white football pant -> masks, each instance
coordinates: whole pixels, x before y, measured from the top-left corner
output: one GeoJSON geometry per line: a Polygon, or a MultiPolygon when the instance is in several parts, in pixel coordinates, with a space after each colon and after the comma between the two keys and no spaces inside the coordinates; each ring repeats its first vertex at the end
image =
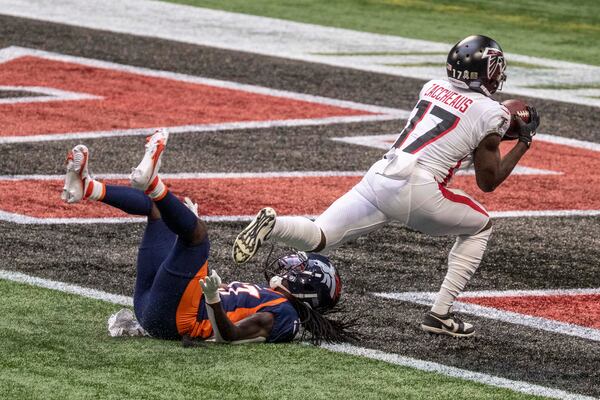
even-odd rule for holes
{"type": "Polygon", "coordinates": [[[368,233],[393,221],[398,221],[413,229],[435,236],[457,235],[457,240],[449,255],[449,270],[435,305],[433,311],[440,314],[447,312],[454,300],[463,289],[479,265],[492,229],[482,230],[489,223],[489,216],[482,205],[460,190],[448,189],[437,182],[431,173],[416,166],[408,181],[389,178],[378,173],[389,161],[382,159],[374,164],[359,183],[337,200],[322,214],[314,221],[301,217],[278,217],[270,239],[304,251],[315,250],[321,241],[321,230],[326,239],[325,253],[352,239],[368,233]]]}

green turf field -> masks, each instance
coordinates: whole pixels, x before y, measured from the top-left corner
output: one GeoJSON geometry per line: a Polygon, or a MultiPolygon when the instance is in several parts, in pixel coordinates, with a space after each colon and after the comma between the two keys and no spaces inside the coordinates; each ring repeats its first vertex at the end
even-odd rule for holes
{"type": "Polygon", "coordinates": [[[136,398],[255,399],[389,399],[393,398],[430,399],[523,399],[532,397],[500,389],[353,356],[339,354],[300,344],[278,345],[247,345],[241,346],[211,345],[201,348],[184,348],[177,342],[169,342],[145,338],[110,338],[106,331],[106,318],[121,307],[77,296],[0,280],[0,316],[0,399],[99,398],[132,399],[136,398]]]}
{"type": "Polygon", "coordinates": [[[547,1],[543,0],[499,1],[469,0],[459,1],[437,0],[239,0],[171,0],[176,2],[212,8],[357,30],[444,42],[453,43],[467,35],[478,33],[489,35],[499,41],[507,52],[600,65],[600,2],[596,0],[547,1]]]}

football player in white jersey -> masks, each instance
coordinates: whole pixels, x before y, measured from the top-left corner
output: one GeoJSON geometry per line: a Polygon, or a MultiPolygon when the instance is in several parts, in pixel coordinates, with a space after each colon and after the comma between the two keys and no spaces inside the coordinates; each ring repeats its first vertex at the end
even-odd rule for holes
{"type": "Polygon", "coordinates": [[[273,240],[304,251],[326,252],[349,240],[379,228],[393,221],[398,221],[413,229],[432,235],[452,235],[458,237],[448,256],[448,271],[431,311],[427,313],[421,326],[423,330],[433,333],[464,337],[474,335],[474,327],[455,316],[451,306],[478,268],[492,230],[492,221],[483,206],[464,192],[446,187],[455,172],[462,164],[470,163],[474,165],[476,181],[481,191],[491,192],[505,180],[529,148],[540,120],[535,108],[529,107],[530,120],[527,124],[518,118],[518,141],[503,158],[500,153],[499,145],[510,124],[511,116],[508,110],[490,96],[503,86],[506,64],[502,50],[498,43],[487,37],[479,35],[465,38],[452,48],[447,59],[448,80],[433,80],[425,84],[407,124],[388,153],[373,165],[359,183],[336,201],[314,221],[303,217],[277,217],[274,209],[266,208],[238,235],[233,248],[235,262],[244,263],[250,259],[265,240],[273,240]]]}

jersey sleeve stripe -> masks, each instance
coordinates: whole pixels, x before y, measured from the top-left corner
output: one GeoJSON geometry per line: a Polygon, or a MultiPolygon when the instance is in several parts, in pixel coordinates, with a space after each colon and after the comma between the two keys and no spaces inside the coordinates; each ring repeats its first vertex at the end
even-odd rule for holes
{"type": "Polygon", "coordinates": [[[238,308],[233,311],[227,313],[227,315],[232,322],[237,322],[253,314],[259,312],[263,308],[280,304],[287,301],[286,297],[281,297],[259,304],[258,306],[251,308],[238,308]]]}

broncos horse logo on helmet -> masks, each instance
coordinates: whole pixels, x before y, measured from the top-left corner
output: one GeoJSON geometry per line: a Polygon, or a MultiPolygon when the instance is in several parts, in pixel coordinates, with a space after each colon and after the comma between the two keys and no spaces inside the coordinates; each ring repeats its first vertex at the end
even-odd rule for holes
{"type": "Polygon", "coordinates": [[[457,43],[450,51],[447,60],[447,72],[449,81],[454,85],[462,88],[474,90],[489,96],[497,91],[502,89],[502,85],[506,80],[506,61],[502,50],[499,44],[494,40],[486,36],[480,35],[474,35],[466,38],[457,43]]]}
{"type": "Polygon", "coordinates": [[[340,276],[327,257],[317,254],[307,254],[303,252],[297,252],[279,258],[270,264],[265,271],[265,276],[272,288],[282,287],[288,291],[295,297],[309,305],[314,309],[321,311],[328,311],[336,305],[340,298],[342,286],[340,276]]]}

